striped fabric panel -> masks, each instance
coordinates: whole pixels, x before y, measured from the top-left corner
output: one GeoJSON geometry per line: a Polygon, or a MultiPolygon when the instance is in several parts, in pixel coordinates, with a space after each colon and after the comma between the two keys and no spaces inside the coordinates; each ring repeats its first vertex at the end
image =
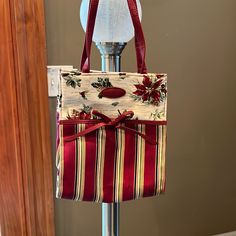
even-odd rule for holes
{"type": "MultiPolygon", "coordinates": [[[[158,145],[154,146],[150,144],[138,135],[133,135],[128,131],[120,129],[115,130],[107,128],[101,128],[96,132],[85,137],[81,137],[72,142],[64,143],[61,138],[58,148],[57,157],[58,176],[57,183],[57,198],[65,198],[79,200],[101,202],[120,202],[128,200],[157,195],[165,190],[165,162],[166,140],[166,125],[148,125],[141,124],[137,125],[130,125],[138,131],[158,140],[158,145]],[[70,157],[66,156],[68,153],[64,150],[69,148],[75,150],[70,150],[70,157]],[[71,172],[68,172],[68,161],[70,162],[69,167],[71,172]],[[70,188],[73,184],[74,188],[70,188]],[[70,183],[68,186],[66,183],[70,183]]],[[[80,132],[87,127],[83,123],[76,126],[76,132],[80,132]]],[[[59,127],[60,137],[66,135],[62,125],[59,127]]]]}

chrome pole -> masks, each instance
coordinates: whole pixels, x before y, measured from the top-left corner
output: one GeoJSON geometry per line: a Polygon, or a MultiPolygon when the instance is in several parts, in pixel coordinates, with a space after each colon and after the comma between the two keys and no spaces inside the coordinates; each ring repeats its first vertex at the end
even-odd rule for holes
{"type": "MultiPolygon", "coordinates": [[[[120,72],[121,66],[121,54],[126,45],[126,43],[122,43],[118,42],[119,43],[106,42],[103,42],[99,43],[95,43],[98,48],[100,52],[102,61],[101,66],[103,72],[120,72]]],[[[102,236],[119,236],[119,221],[120,213],[119,215],[120,208],[119,203],[114,203],[110,204],[104,203],[102,205],[102,236]]]]}

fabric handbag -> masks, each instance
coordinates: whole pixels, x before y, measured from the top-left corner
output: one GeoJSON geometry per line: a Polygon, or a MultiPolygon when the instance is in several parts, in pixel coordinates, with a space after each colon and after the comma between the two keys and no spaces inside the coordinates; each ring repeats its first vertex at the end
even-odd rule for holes
{"type": "Polygon", "coordinates": [[[137,60],[138,73],[90,71],[90,53],[96,16],[99,0],[91,0],[89,10],[85,43],[81,61],[81,70],[62,72],[59,89],[58,102],[57,141],[57,186],[56,197],[66,199],[85,201],[104,202],[108,203],[119,202],[158,195],[165,191],[165,169],[167,94],[167,75],[163,73],[147,73],[145,61],[145,42],[135,0],[127,0],[135,31],[135,44],[137,60]]]}

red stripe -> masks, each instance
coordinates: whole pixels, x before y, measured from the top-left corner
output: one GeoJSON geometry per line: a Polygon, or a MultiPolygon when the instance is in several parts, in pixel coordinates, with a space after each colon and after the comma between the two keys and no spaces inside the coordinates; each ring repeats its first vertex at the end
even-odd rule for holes
{"type": "MultiPolygon", "coordinates": [[[[135,152],[136,146],[136,139],[137,135],[135,135],[131,132],[127,130],[125,132],[125,142],[124,149],[125,147],[124,154],[124,167],[123,186],[123,201],[130,200],[132,200],[134,197],[134,178],[135,172],[134,168],[135,164],[135,160],[136,150],[135,152]]],[[[133,124],[128,124],[127,127],[134,129],[135,129],[136,126],[133,124]]]]}
{"type": "MultiPolygon", "coordinates": [[[[76,141],[73,141],[69,142],[65,142],[63,143],[64,147],[64,166],[63,185],[63,189],[62,198],[71,199],[73,199],[74,195],[75,183],[76,174],[75,176],[76,164],[76,141]]],[[[65,125],[67,126],[63,126],[63,138],[72,135],[76,133],[76,126],[74,125],[65,125]]]]}
{"type": "MultiPolygon", "coordinates": [[[[166,192],[166,175],[167,177],[166,170],[166,163],[165,166],[162,168],[164,168],[163,183],[163,190],[162,191],[163,193],[166,192]]],[[[166,162],[166,150],[165,148],[165,153],[163,153],[165,160],[165,164],[166,162]]],[[[167,135],[164,140],[163,138],[163,143],[164,141],[166,145],[167,139],[167,135]]],[[[164,130],[164,125],[163,128],[164,130]]]]}
{"type": "MultiPolygon", "coordinates": [[[[153,196],[155,191],[155,174],[156,164],[155,166],[157,156],[156,154],[157,150],[157,146],[155,145],[151,145],[147,142],[145,142],[145,158],[144,177],[144,197],[153,196]]],[[[151,138],[155,140],[156,140],[157,133],[156,130],[156,126],[154,125],[146,125],[146,135],[151,138]]]]}
{"type": "MultiPolygon", "coordinates": [[[[84,193],[83,200],[86,201],[93,201],[95,197],[95,182],[96,162],[97,152],[96,154],[97,147],[96,136],[96,132],[95,132],[85,136],[86,148],[86,152],[85,157],[86,155],[85,168],[85,176],[84,193]]],[[[86,125],[85,129],[89,128],[92,125],[86,125]]]]}
{"type": "Polygon", "coordinates": [[[114,166],[116,150],[116,138],[115,129],[113,128],[106,127],[106,138],[105,142],[106,142],[104,165],[103,185],[103,201],[109,203],[113,202],[114,198],[114,193],[113,195],[114,189],[114,166]]]}

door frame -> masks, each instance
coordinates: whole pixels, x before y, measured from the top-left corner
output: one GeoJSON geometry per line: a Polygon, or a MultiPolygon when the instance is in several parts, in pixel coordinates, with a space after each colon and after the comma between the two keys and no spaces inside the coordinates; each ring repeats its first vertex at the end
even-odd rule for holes
{"type": "Polygon", "coordinates": [[[54,222],[54,212],[52,175],[52,160],[50,136],[48,94],[47,86],[45,21],[44,14],[44,4],[43,0],[0,0],[0,76],[1,80],[0,89],[0,187],[0,235],[4,236],[13,235],[51,236],[55,235],[54,222]]]}

